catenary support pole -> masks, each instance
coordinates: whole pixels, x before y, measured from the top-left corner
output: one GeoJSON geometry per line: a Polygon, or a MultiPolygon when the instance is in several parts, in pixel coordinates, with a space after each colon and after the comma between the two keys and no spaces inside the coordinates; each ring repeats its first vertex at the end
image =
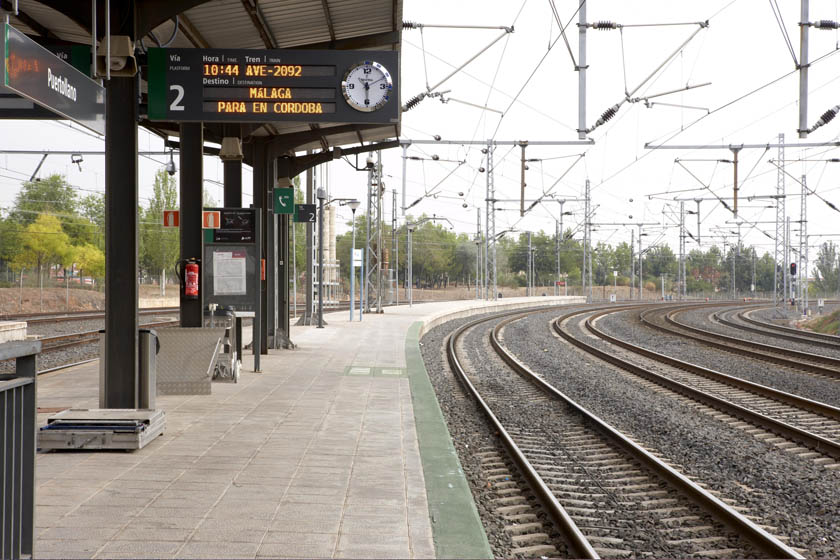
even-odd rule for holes
{"type": "Polygon", "coordinates": [[[808,134],[808,83],[809,61],[809,0],[801,0],[800,13],[800,48],[799,71],[799,121],[798,130],[799,138],[807,138],[808,134]]]}

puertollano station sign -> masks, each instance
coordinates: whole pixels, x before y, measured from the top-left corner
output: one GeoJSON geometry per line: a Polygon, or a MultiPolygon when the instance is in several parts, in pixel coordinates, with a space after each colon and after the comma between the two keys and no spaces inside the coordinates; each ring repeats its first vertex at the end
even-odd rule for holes
{"type": "Polygon", "coordinates": [[[0,85],[36,103],[47,110],[69,119],[99,134],[105,134],[105,89],[71,65],[8,24],[3,24],[2,56],[3,64],[0,85]]]}
{"type": "Polygon", "coordinates": [[[394,124],[399,122],[398,53],[390,51],[271,50],[223,49],[167,49],[151,48],[148,54],[149,96],[148,115],[150,120],[208,122],[257,122],[290,121],[348,123],[394,124]]]}

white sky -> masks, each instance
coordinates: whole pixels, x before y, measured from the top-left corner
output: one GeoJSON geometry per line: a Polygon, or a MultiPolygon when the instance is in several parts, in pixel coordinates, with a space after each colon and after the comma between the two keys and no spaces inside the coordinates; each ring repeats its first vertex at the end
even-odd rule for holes
{"type": "MultiPolygon", "coordinates": [[[[706,111],[663,106],[647,108],[641,103],[623,105],[615,118],[590,134],[595,146],[530,147],[526,157],[547,160],[529,163],[527,199],[543,194],[581,152],[587,154],[552,191],[562,198],[582,198],[585,179],[591,180],[595,222],[676,222],[678,218],[661,198],[712,196],[673,159],[732,159],[729,150],[645,150],[645,142],[701,145],[775,142],[781,132],[789,143],[798,141],[798,76],[797,72],[735,103],[730,102],[794,70],[794,64],[768,2],[757,0],[719,0],[700,2],[594,0],[587,3],[588,21],[609,20],[624,24],[709,21],[710,27],[702,31],[661,71],[634,95],[638,97],[710,81],[712,85],[654,100],[712,109],[712,114],[695,123],[706,111]]],[[[512,25],[516,31],[496,44],[438,90],[452,90],[447,96],[505,111],[505,116],[456,103],[427,99],[403,116],[403,138],[428,139],[437,134],[446,139],[503,140],[577,140],[578,78],[562,39],[546,54],[558,31],[548,0],[405,1],[404,19],[427,24],[512,25]],[[527,86],[523,85],[545,55],[527,86]]],[[[697,28],[682,26],[588,32],[587,126],[624,97],[625,80],[632,90],[697,28]]],[[[425,42],[425,70],[432,85],[489,43],[501,31],[428,29],[404,31],[401,74],[402,102],[425,89],[424,58],[420,42],[425,42]]],[[[410,147],[408,155],[467,161],[435,191],[439,198],[426,198],[410,212],[442,215],[454,222],[457,231],[475,232],[476,205],[484,209],[486,175],[477,171],[483,164],[480,146],[438,146],[410,147]]],[[[104,149],[103,141],[58,122],[0,121],[0,149],[104,149]]],[[[777,150],[743,150],[740,155],[741,199],[741,217],[753,221],[773,221],[776,214],[767,201],[746,202],[748,196],[775,193],[777,172],[767,160],[777,157],[777,150]]],[[[826,110],[840,103],[840,54],[832,54],[810,69],[809,126],[826,110]]],[[[40,175],[58,172],[83,189],[104,191],[104,158],[87,156],[80,172],[67,156],[49,156],[40,175]]],[[[788,162],[787,169],[793,176],[807,174],[809,186],[840,207],[840,163],[788,162]]],[[[515,202],[497,216],[497,231],[509,228],[553,233],[559,204],[539,205],[521,220],[515,202]]],[[[0,207],[10,206],[19,185],[36,167],[39,156],[0,156],[0,207]]],[[[451,172],[452,163],[409,161],[406,181],[409,204],[451,172]]],[[[519,198],[519,148],[499,147],[496,152],[497,199],[519,198]]],[[[684,161],[684,165],[731,205],[732,164],[684,161]]],[[[364,198],[366,175],[339,161],[329,164],[331,196],[364,198]]],[[[836,233],[837,214],[814,196],[809,196],[809,234],[836,233]]],[[[734,230],[732,215],[716,202],[701,203],[703,240],[717,227],[734,230]]],[[[835,31],[811,31],[811,60],[837,51],[840,35],[835,31]]],[[[383,152],[386,189],[402,189],[401,149],[383,152]]],[[[799,1],[779,3],[797,58],[799,54],[799,1]]],[[[167,158],[157,156],[140,160],[141,201],[150,194],[153,174],[167,158]]],[[[205,158],[206,188],[220,202],[222,169],[217,158],[205,158]]],[[[837,0],[811,0],[811,20],[840,19],[837,0]]],[[[786,159],[840,158],[840,149],[787,149],[786,159]]],[[[629,228],[603,227],[594,233],[594,241],[629,242],[629,228]]],[[[837,141],[840,136],[839,118],[811,134],[807,142],[837,141]]],[[[772,252],[772,240],[743,226],[744,242],[772,252]]],[[[582,220],[582,203],[566,203],[566,225],[574,227],[582,220]]],[[[561,19],[568,23],[579,5],[574,1],[555,0],[561,19]]],[[[161,142],[141,130],[140,149],[161,150],[161,142]]],[[[576,59],[578,55],[576,16],[566,30],[576,59]]],[[[788,197],[788,215],[798,220],[800,197],[788,197]]],[[[677,229],[672,227],[661,239],[677,250],[677,229]]],[[[799,194],[800,186],[787,177],[787,192],[799,194]]],[[[244,171],[243,191],[250,194],[250,170],[244,171]]],[[[686,217],[690,233],[696,234],[696,216],[686,217]]],[[[391,196],[385,199],[385,216],[391,217],[391,196]]],[[[773,236],[774,224],[757,225],[773,236]]],[[[349,220],[350,212],[342,207],[338,215],[349,220]]],[[[655,230],[645,244],[661,237],[655,230]]]]}

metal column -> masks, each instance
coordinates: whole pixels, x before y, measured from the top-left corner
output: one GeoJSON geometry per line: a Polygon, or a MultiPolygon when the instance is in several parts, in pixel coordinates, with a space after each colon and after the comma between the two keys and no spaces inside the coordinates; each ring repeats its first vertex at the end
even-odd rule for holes
{"type": "MultiPolygon", "coordinates": [[[[253,179],[252,186],[253,206],[255,213],[259,218],[257,223],[261,226],[257,233],[257,256],[259,260],[265,257],[265,239],[264,234],[266,227],[264,220],[264,197],[267,190],[266,185],[269,180],[267,165],[267,156],[265,143],[261,141],[256,141],[253,148],[253,171],[252,175],[253,179]]],[[[257,262],[257,283],[260,287],[255,294],[255,315],[252,329],[253,335],[253,347],[255,351],[255,370],[258,370],[258,354],[264,353],[266,338],[263,334],[266,322],[265,317],[266,310],[265,301],[265,284],[261,278],[261,261],[257,262]]]]}
{"type": "Polygon", "coordinates": [[[808,82],[809,60],[809,0],[801,0],[800,33],[799,88],[799,123],[798,130],[799,138],[807,138],[808,134],[807,130],[808,126],[807,118],[808,112],[808,82]]]}
{"type": "Polygon", "coordinates": [[[242,207],[242,160],[231,159],[223,162],[224,201],[224,207],[229,208],[237,208],[242,207]]]}
{"type": "MultiPolygon", "coordinates": [[[[136,408],[138,399],[138,301],[139,297],[138,274],[138,146],[137,107],[138,77],[114,78],[106,82],[105,191],[105,249],[106,257],[105,306],[106,352],[101,358],[105,360],[105,387],[100,389],[104,391],[106,408],[136,408]]],[[[185,225],[182,212],[182,232],[185,225]]]]}
{"type": "Polygon", "coordinates": [[[578,65],[577,69],[579,78],[578,91],[578,138],[583,141],[586,137],[586,131],[587,126],[586,119],[586,81],[587,59],[587,28],[586,24],[587,10],[587,1],[582,1],[579,6],[579,23],[578,27],[579,35],[579,46],[578,65]]]}
{"type": "MultiPolygon", "coordinates": [[[[201,123],[181,123],[180,128],[180,179],[179,183],[180,195],[180,241],[181,259],[202,258],[203,160],[203,129],[201,123]]],[[[198,299],[185,299],[182,294],[180,302],[180,313],[181,327],[202,327],[203,295],[200,291],[198,299]]],[[[201,270],[206,264],[202,263],[201,270]]]]}

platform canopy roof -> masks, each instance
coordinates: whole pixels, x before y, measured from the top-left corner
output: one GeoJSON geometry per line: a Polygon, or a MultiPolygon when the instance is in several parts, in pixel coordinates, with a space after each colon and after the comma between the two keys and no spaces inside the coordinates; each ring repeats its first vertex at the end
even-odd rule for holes
{"type": "MultiPolygon", "coordinates": [[[[115,19],[131,4],[136,5],[136,31],[145,47],[156,46],[156,42],[166,43],[174,34],[176,17],[179,31],[169,46],[173,48],[332,49],[400,50],[403,1],[399,0],[111,0],[112,33],[119,34],[114,28],[115,19]]],[[[324,149],[399,137],[399,125],[344,125],[329,123],[274,122],[262,125],[253,124],[233,125],[205,124],[205,140],[220,142],[222,137],[239,133],[245,139],[252,137],[276,137],[284,145],[297,150],[324,149]]],[[[50,39],[85,44],[91,44],[92,0],[17,0],[18,16],[11,15],[11,24],[25,33],[50,39]]],[[[143,122],[144,126],[163,135],[178,135],[178,123],[143,122]]],[[[100,13],[98,35],[103,36],[102,23],[106,0],[94,0],[100,13]]],[[[15,0],[0,0],[0,8],[8,12],[14,9],[15,0]]],[[[144,81],[140,87],[146,92],[144,81]]]]}

